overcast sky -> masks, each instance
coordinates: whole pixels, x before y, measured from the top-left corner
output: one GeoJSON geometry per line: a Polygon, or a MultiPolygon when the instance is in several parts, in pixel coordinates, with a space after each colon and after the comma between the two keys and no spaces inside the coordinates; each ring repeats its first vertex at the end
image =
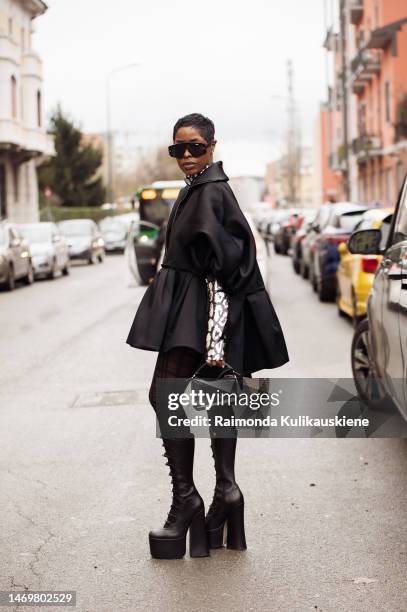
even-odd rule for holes
{"type": "Polygon", "coordinates": [[[228,174],[263,173],[265,163],[277,155],[284,145],[286,122],[285,100],[277,98],[287,94],[286,62],[291,58],[294,66],[294,87],[304,143],[311,144],[319,101],[324,98],[325,80],[323,0],[174,0],[47,0],[48,12],[36,20],[34,43],[44,62],[44,96],[47,115],[59,100],[63,107],[87,132],[104,131],[106,127],[106,77],[112,69],[135,62],[141,64],[111,77],[112,122],[115,130],[134,132],[140,145],[171,144],[172,126],[178,117],[191,112],[200,112],[207,115],[215,122],[218,145],[218,159],[223,159],[228,174]]]}

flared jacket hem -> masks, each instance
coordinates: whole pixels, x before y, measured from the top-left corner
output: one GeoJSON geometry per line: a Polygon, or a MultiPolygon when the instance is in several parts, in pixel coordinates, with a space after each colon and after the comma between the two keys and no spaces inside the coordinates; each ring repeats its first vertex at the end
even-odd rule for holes
{"type": "MultiPolygon", "coordinates": [[[[164,266],[158,273],[153,284],[148,287],[141,301],[126,341],[130,346],[144,350],[164,352],[176,347],[187,347],[204,355],[206,348],[207,314],[207,290],[204,278],[189,271],[164,266]]],[[[225,361],[239,372],[252,373],[260,370],[280,367],[289,361],[288,354],[282,330],[268,293],[264,287],[247,295],[230,295],[228,319],[225,330],[227,340],[225,348],[225,361]]]]}

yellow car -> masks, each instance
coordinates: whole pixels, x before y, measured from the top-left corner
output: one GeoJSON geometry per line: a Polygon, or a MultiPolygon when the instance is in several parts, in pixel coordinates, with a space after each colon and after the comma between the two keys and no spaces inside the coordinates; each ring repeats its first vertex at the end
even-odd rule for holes
{"type": "MultiPolygon", "coordinates": [[[[338,248],[340,260],[336,275],[337,283],[337,294],[336,299],[339,315],[350,315],[355,326],[366,314],[366,306],[367,298],[371,289],[376,269],[382,257],[377,255],[360,255],[352,254],[348,251],[346,243],[341,243],[338,248]]],[[[372,208],[365,212],[360,222],[355,226],[354,230],[377,229],[381,228],[384,222],[387,232],[382,231],[384,239],[390,227],[390,222],[394,208],[372,208]]]]}

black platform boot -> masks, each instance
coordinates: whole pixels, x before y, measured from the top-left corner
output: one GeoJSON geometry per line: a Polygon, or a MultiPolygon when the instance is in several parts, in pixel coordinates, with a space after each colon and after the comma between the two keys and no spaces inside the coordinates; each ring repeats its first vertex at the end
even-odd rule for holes
{"type": "Polygon", "coordinates": [[[216,483],[213,500],[205,518],[205,524],[208,535],[209,547],[213,549],[222,547],[225,543],[228,549],[243,550],[247,548],[246,544],[244,524],[244,500],[243,495],[235,480],[235,474],[234,469],[237,439],[236,437],[228,438],[216,438],[211,438],[211,445],[216,471],[216,483]]]}
{"type": "Polygon", "coordinates": [[[195,443],[195,438],[162,439],[165,450],[163,454],[168,460],[165,464],[169,466],[172,480],[173,500],[168,516],[163,528],[149,532],[150,550],[153,558],[170,559],[182,558],[186,551],[186,537],[189,529],[189,551],[191,557],[204,557],[209,555],[208,544],[204,518],[205,514],[204,503],[195,486],[193,479],[193,466],[195,443]]]}

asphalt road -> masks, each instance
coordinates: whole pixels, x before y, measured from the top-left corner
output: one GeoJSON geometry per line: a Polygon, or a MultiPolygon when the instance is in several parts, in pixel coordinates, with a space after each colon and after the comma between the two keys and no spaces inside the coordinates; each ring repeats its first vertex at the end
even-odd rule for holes
{"type": "MultiPolygon", "coordinates": [[[[75,265],[69,278],[38,282],[9,294],[0,292],[1,339],[0,472],[1,476],[0,533],[0,589],[76,590],[78,611],[100,612],[133,611],[225,611],[341,612],[406,611],[407,558],[406,517],[407,441],[394,439],[243,439],[238,444],[237,477],[246,499],[246,531],[248,550],[242,553],[225,550],[212,551],[211,558],[162,561],[150,559],[147,531],[163,524],[170,505],[170,480],[146,394],[157,354],[130,348],[124,341],[144,289],[126,287],[124,258],[114,255],[95,267],[75,265]]],[[[350,376],[351,324],[337,316],[335,305],[319,303],[307,283],[293,274],[288,257],[272,256],[270,294],[285,333],[291,361],[279,370],[279,376],[350,376]]],[[[213,463],[207,439],[197,440],[195,479],[200,492],[209,505],[214,485],[213,463]]]]}

